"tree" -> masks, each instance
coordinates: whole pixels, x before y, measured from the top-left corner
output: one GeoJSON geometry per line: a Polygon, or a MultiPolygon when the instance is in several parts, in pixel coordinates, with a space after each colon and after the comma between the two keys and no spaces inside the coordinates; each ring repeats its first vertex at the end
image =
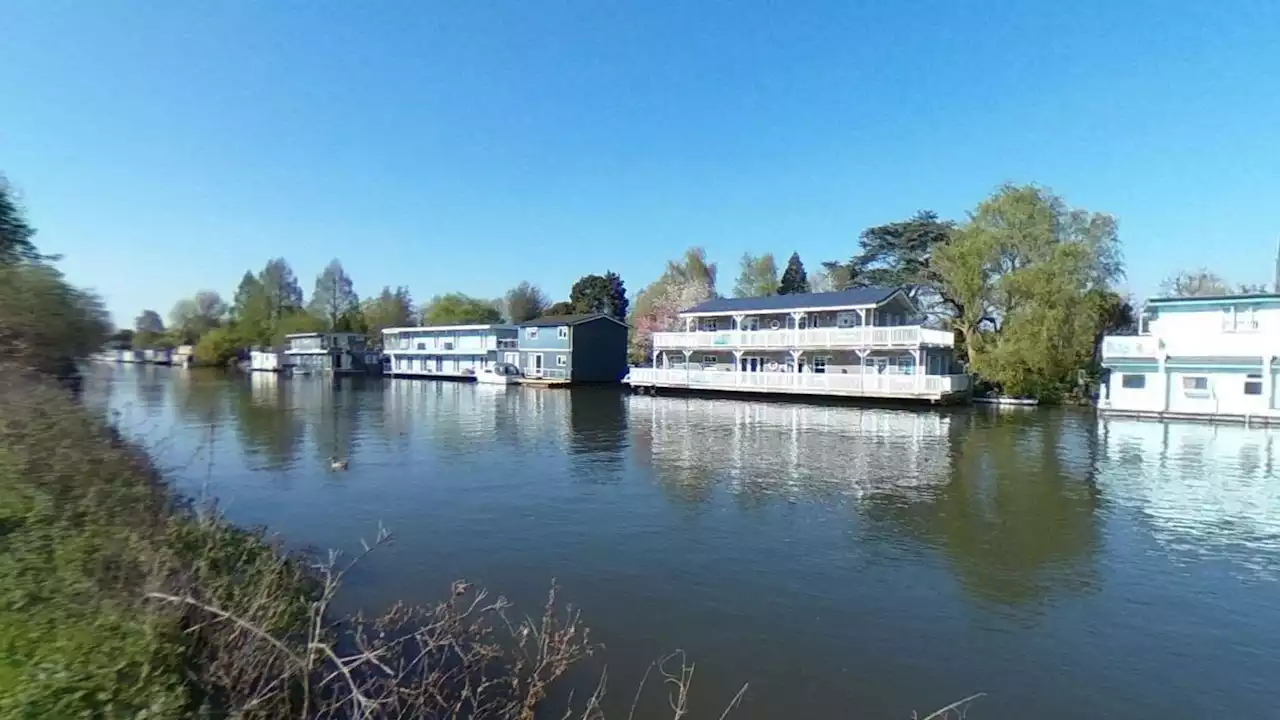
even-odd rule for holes
{"type": "Polygon", "coordinates": [[[859,251],[845,263],[827,262],[823,266],[840,281],[840,287],[902,287],[907,294],[927,315],[951,317],[959,310],[951,300],[940,293],[941,284],[931,260],[937,249],[949,243],[955,230],[954,222],[940,220],[935,212],[924,210],[905,220],[864,229],[859,238],[859,251]]]}
{"type": "Polygon", "coordinates": [[[289,264],[282,258],[276,258],[269,261],[257,277],[261,287],[267,322],[273,326],[289,313],[302,309],[303,305],[303,293],[289,264]]]}
{"type": "Polygon", "coordinates": [[[809,292],[809,286],[806,273],[802,262],[797,252],[793,252],[783,273],[778,289],[778,294],[782,295],[791,294],[800,294],[809,292]]]}
{"type": "Polygon", "coordinates": [[[1234,294],[1231,285],[1220,276],[1204,268],[1180,272],[1173,276],[1165,279],[1161,284],[1160,289],[1161,294],[1167,297],[1189,297],[1222,296],[1234,294]]]}
{"type": "Polygon", "coordinates": [[[652,356],[652,333],[671,330],[676,327],[679,312],[706,300],[716,297],[717,266],[707,262],[705,251],[701,248],[689,248],[680,261],[669,261],[662,276],[641,291],[637,297],[629,323],[633,327],[629,339],[629,359],[637,364],[649,361],[652,356]]]}
{"type": "Polygon", "coordinates": [[[152,347],[158,342],[165,331],[165,326],[159,314],[155,310],[145,309],[135,318],[134,325],[135,334],[134,339],[135,346],[146,348],[152,347]]]}
{"type": "Polygon", "coordinates": [[[284,346],[286,336],[291,334],[324,332],[330,329],[326,320],[306,311],[299,309],[295,309],[288,312],[275,324],[271,334],[266,343],[276,348],[284,346]]]}
{"type": "Polygon", "coordinates": [[[12,187],[4,176],[0,174],[0,263],[10,264],[25,260],[36,260],[40,257],[32,240],[36,232],[27,222],[22,208],[12,187]]]}
{"type": "Polygon", "coordinates": [[[541,317],[552,316],[561,316],[575,314],[574,305],[568,301],[557,301],[546,308],[546,310],[542,313],[541,317]]]}
{"type": "Polygon", "coordinates": [[[422,309],[422,324],[429,326],[478,324],[496,323],[501,321],[501,314],[490,301],[470,297],[461,293],[452,293],[443,295],[435,295],[422,309]]]}
{"type": "Polygon", "coordinates": [[[239,357],[241,352],[248,346],[254,344],[254,341],[241,335],[237,327],[230,325],[212,329],[203,335],[196,344],[194,350],[194,355],[197,362],[202,365],[219,367],[227,365],[232,359],[239,357]]]}
{"type": "Polygon", "coordinates": [[[1008,394],[1052,397],[1074,381],[1075,372],[1088,364],[1097,336],[1100,313],[1086,310],[1089,291],[1104,290],[1124,275],[1115,223],[1111,216],[1068,207],[1060,197],[1036,185],[1004,185],[982,202],[950,243],[936,249],[933,258],[944,295],[953,300],[958,311],[952,323],[963,335],[971,369],[1008,394]]]}
{"type": "Polygon", "coordinates": [[[506,293],[503,303],[506,320],[512,323],[519,323],[534,319],[544,314],[549,304],[547,298],[540,288],[526,281],[520,283],[506,293]]]}
{"type": "Polygon", "coordinates": [[[570,301],[576,314],[603,313],[624,321],[627,315],[628,301],[623,281],[617,274],[608,270],[605,275],[587,275],[579,279],[573,286],[570,293],[570,301]]]}
{"type": "Polygon", "coordinates": [[[76,288],[67,283],[61,273],[51,265],[36,261],[0,265],[0,357],[48,374],[61,375],[74,371],[74,360],[82,359],[101,348],[110,326],[102,301],[96,295],[76,288]]]}
{"type": "Polygon", "coordinates": [[[179,342],[186,344],[194,344],[206,333],[214,328],[220,326],[227,313],[227,307],[217,292],[209,290],[201,290],[194,297],[179,300],[170,312],[170,328],[175,332],[179,342]]]}
{"type": "Polygon", "coordinates": [[[399,286],[393,291],[389,286],[385,286],[377,297],[364,302],[362,312],[370,339],[375,342],[380,342],[382,330],[393,327],[405,327],[415,323],[415,314],[411,296],[407,287],[399,286]]]}
{"type": "Polygon", "coordinates": [[[311,313],[325,320],[328,330],[340,330],[351,331],[356,323],[356,316],[360,309],[358,297],[353,288],[353,283],[338,259],[333,259],[317,278],[309,307],[311,313]]]}
{"type": "Polygon", "coordinates": [[[777,294],[778,288],[778,269],[773,255],[769,252],[759,256],[754,256],[749,253],[744,253],[741,262],[740,274],[735,284],[734,296],[739,298],[750,297],[762,297],[777,294]]]}

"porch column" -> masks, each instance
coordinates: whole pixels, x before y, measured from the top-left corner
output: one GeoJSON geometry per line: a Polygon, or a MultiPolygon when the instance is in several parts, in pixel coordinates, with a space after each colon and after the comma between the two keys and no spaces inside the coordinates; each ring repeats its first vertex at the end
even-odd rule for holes
{"type": "Polygon", "coordinates": [[[659,358],[663,351],[654,348],[652,352],[652,367],[656,369],[659,367],[659,358]]]}
{"type": "Polygon", "coordinates": [[[1158,373],[1159,371],[1162,395],[1159,410],[1162,412],[1168,412],[1170,389],[1170,379],[1167,367],[1167,353],[1162,350],[1157,355],[1158,373]]]}
{"type": "Polygon", "coordinates": [[[1273,410],[1273,366],[1274,356],[1267,355],[1262,358],[1262,368],[1263,372],[1262,377],[1262,388],[1266,403],[1265,407],[1269,410],[1273,410]]]}
{"type": "Polygon", "coordinates": [[[914,384],[917,392],[921,391],[923,384],[923,376],[921,366],[922,351],[919,347],[912,350],[913,362],[914,384]]]}
{"type": "Polygon", "coordinates": [[[690,377],[690,358],[693,350],[685,349],[683,352],[685,362],[684,367],[686,387],[690,382],[689,375],[690,377]]]}
{"type": "Polygon", "coordinates": [[[798,349],[789,351],[792,357],[795,377],[793,379],[793,384],[798,386],[801,385],[800,359],[803,354],[803,351],[798,349]]]}
{"type": "Polygon", "coordinates": [[[742,375],[743,375],[741,367],[744,350],[733,350],[735,383],[740,385],[742,382],[742,375]]]}

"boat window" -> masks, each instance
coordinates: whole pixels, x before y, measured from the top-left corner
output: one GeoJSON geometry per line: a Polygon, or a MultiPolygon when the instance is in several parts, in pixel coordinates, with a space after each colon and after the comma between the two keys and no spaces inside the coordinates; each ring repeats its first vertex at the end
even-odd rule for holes
{"type": "Polygon", "coordinates": [[[1248,375],[1244,384],[1244,393],[1247,395],[1263,395],[1262,376],[1257,374],[1248,375]]]}
{"type": "Polygon", "coordinates": [[[829,357],[825,356],[815,356],[813,359],[812,368],[812,372],[817,373],[825,373],[827,364],[829,357]]]}
{"type": "Polygon", "coordinates": [[[530,327],[526,329],[526,337],[530,339],[538,339],[538,327],[530,327]]]}
{"type": "Polygon", "coordinates": [[[716,318],[708,318],[703,321],[703,327],[704,331],[718,331],[718,322],[716,318]]]}
{"type": "Polygon", "coordinates": [[[558,328],[558,339],[568,339],[569,335],[569,328],[566,326],[562,326],[558,328]]]}
{"type": "Polygon", "coordinates": [[[718,357],[713,354],[702,355],[702,362],[703,366],[713,366],[718,364],[718,357]]]}
{"type": "Polygon", "coordinates": [[[557,355],[556,362],[557,367],[563,367],[567,366],[567,356],[563,355],[557,355]]]}
{"type": "Polygon", "coordinates": [[[1121,377],[1121,384],[1123,388],[1130,389],[1144,389],[1146,377],[1144,374],[1123,374],[1121,377]]]}

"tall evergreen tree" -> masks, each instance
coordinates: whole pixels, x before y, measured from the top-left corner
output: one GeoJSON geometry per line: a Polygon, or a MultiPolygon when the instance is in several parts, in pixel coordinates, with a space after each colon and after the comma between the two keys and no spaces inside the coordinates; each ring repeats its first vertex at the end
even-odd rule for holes
{"type": "Polygon", "coordinates": [[[362,311],[367,330],[372,341],[380,342],[381,330],[392,327],[405,327],[416,323],[415,314],[411,296],[408,287],[400,286],[393,291],[389,286],[384,286],[380,294],[364,303],[362,307],[362,311]]]}
{"type": "Polygon", "coordinates": [[[0,174],[0,263],[8,264],[23,260],[34,260],[40,257],[32,241],[36,231],[28,223],[12,188],[4,176],[0,174]]]}
{"type": "Polygon", "coordinates": [[[288,262],[282,258],[276,258],[269,261],[259,274],[258,279],[264,295],[268,322],[273,326],[278,323],[287,315],[303,308],[303,294],[299,284],[288,262]]]}
{"type": "Polygon", "coordinates": [[[309,308],[311,313],[325,321],[329,330],[353,330],[360,307],[358,297],[353,288],[353,283],[339,260],[333,259],[317,278],[309,308]]]}
{"type": "Polygon", "coordinates": [[[783,273],[778,289],[778,294],[782,295],[791,294],[800,294],[809,292],[809,286],[806,272],[798,252],[793,252],[783,273]]]}

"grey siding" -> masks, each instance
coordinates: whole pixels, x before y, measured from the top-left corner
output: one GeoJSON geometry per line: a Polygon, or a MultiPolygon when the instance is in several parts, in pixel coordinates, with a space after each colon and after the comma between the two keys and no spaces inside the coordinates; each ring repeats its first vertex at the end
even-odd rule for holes
{"type": "Polygon", "coordinates": [[[572,381],[587,383],[619,383],[628,371],[627,350],[628,327],[606,318],[598,318],[571,327],[572,339],[572,381]]]}

